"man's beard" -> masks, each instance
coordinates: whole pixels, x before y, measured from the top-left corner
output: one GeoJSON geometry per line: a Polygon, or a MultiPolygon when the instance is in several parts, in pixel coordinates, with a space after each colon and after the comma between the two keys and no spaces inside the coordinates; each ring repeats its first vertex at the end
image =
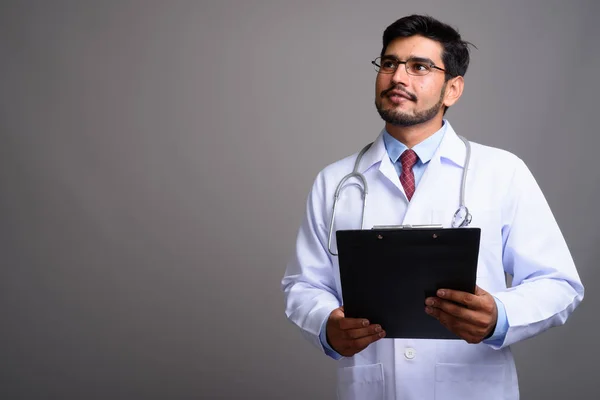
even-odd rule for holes
{"type": "MultiPolygon", "coordinates": [[[[443,105],[443,98],[445,94],[446,84],[443,85],[438,103],[426,110],[416,112],[414,115],[408,115],[401,111],[396,111],[392,108],[388,109],[383,109],[382,103],[376,100],[375,103],[377,110],[382,119],[393,126],[402,127],[408,127],[428,122],[436,116],[443,105]]],[[[383,93],[386,93],[392,89],[389,89],[383,93]]]]}

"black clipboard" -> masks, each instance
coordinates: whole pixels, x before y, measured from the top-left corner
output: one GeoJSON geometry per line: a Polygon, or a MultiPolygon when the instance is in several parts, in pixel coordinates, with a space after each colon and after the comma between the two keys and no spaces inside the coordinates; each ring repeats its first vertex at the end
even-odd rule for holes
{"type": "Polygon", "coordinates": [[[387,338],[441,339],[459,339],[456,335],[449,331],[435,318],[425,313],[425,298],[435,295],[438,289],[445,288],[474,293],[480,240],[480,228],[404,228],[382,229],[375,228],[371,230],[341,230],[336,232],[340,274],[345,316],[352,318],[367,318],[371,323],[380,324],[385,331],[387,338]]]}

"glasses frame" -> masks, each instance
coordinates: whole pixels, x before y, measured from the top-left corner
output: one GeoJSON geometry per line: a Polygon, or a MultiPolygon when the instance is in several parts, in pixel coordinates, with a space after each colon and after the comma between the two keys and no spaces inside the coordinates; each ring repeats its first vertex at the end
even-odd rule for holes
{"type": "Polygon", "coordinates": [[[431,71],[431,69],[436,69],[448,74],[446,70],[435,65],[432,60],[426,58],[418,57],[412,57],[404,61],[402,61],[395,57],[391,56],[387,56],[383,55],[385,56],[378,57],[371,61],[371,63],[375,68],[378,73],[387,74],[391,74],[395,73],[400,65],[403,63],[407,74],[414,76],[424,76],[428,75],[431,71]],[[415,61],[422,64],[429,66],[430,70],[429,70],[424,74],[417,74],[409,72],[408,65],[410,61],[415,61]],[[393,71],[389,72],[383,72],[381,68],[381,62],[384,58],[387,59],[392,60],[398,63],[398,67],[396,67],[393,71]]]}

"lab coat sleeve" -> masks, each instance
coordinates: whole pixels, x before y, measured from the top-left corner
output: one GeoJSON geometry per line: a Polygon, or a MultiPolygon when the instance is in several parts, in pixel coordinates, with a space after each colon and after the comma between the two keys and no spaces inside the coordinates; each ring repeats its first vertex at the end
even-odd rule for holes
{"type": "Polygon", "coordinates": [[[502,257],[505,271],[513,276],[512,286],[504,291],[493,293],[504,305],[508,322],[508,330],[503,343],[492,347],[501,348],[536,335],[552,327],[564,324],[568,317],[583,299],[584,289],[566,243],[547,202],[532,174],[522,161],[518,159],[503,211],[503,222],[502,233],[504,248],[502,257]]]}
{"type": "Polygon", "coordinates": [[[286,307],[285,312],[288,319],[300,328],[303,335],[314,345],[326,354],[330,355],[323,346],[320,339],[321,329],[331,312],[342,304],[336,289],[332,260],[327,248],[328,226],[326,222],[326,203],[324,197],[324,182],[321,174],[316,179],[308,198],[306,212],[298,233],[295,252],[287,267],[282,283],[286,307]]]}
{"type": "Polygon", "coordinates": [[[493,346],[501,346],[505,339],[506,334],[508,329],[508,322],[504,305],[500,300],[494,297],[497,309],[497,321],[495,329],[491,337],[482,342],[493,346]]]}
{"type": "Polygon", "coordinates": [[[338,353],[328,344],[326,334],[326,325],[327,321],[324,321],[324,322],[321,328],[320,338],[320,342],[324,349],[325,353],[326,354],[332,358],[336,360],[338,360],[342,358],[344,356],[342,356],[338,353]]]}

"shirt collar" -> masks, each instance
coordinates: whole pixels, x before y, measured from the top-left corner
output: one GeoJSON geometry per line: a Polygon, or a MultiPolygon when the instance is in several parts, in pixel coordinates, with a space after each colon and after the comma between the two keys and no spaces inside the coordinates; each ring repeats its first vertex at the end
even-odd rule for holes
{"type": "MultiPolygon", "coordinates": [[[[442,141],[448,125],[446,120],[443,120],[442,127],[432,135],[423,141],[413,147],[413,149],[417,155],[421,164],[425,164],[431,160],[442,141]]],[[[400,156],[408,147],[389,134],[384,127],[383,134],[383,139],[387,152],[392,163],[397,162],[400,156]]]]}
{"type": "MultiPolygon", "coordinates": [[[[465,145],[457,135],[449,122],[444,120],[445,133],[437,151],[437,156],[442,160],[449,161],[460,167],[464,167],[465,163],[466,150],[465,145]]],[[[381,164],[386,159],[391,161],[385,146],[384,139],[385,128],[380,133],[364,154],[359,163],[358,170],[361,173],[365,173],[371,168],[381,164]]]]}

